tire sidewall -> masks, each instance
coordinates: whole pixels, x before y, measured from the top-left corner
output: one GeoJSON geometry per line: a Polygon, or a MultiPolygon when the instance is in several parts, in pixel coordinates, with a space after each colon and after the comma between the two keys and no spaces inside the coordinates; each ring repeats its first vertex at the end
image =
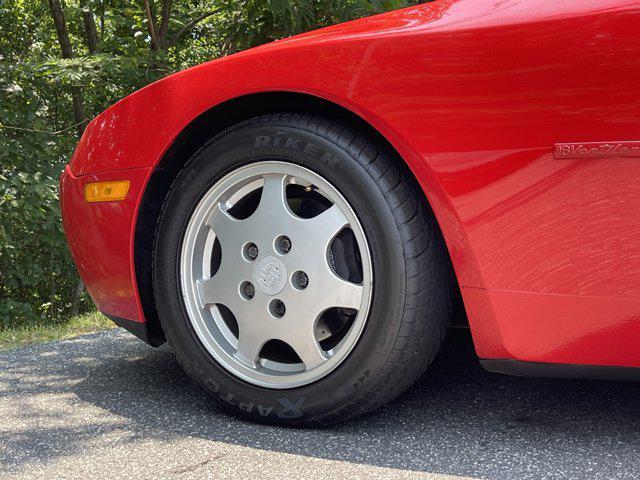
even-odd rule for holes
{"type": "Polygon", "coordinates": [[[164,205],[156,237],[154,260],[154,290],[161,322],[167,338],[183,368],[212,395],[236,412],[261,420],[294,423],[308,423],[331,412],[340,411],[385,380],[381,374],[396,341],[401,325],[406,298],[406,268],[401,238],[392,212],[379,186],[364,165],[360,164],[350,151],[328,135],[287,124],[276,125],[272,124],[248,124],[215,138],[195,155],[177,177],[164,205]],[[191,215],[202,196],[219,180],[233,170],[247,164],[267,160],[287,161],[310,169],[334,185],[347,200],[359,218],[369,245],[373,270],[373,294],[368,318],[359,340],[347,358],[333,371],[321,379],[308,385],[289,389],[267,389],[250,384],[235,377],[216,362],[199,341],[190,323],[182,298],[179,274],[182,240],[191,215]]]}

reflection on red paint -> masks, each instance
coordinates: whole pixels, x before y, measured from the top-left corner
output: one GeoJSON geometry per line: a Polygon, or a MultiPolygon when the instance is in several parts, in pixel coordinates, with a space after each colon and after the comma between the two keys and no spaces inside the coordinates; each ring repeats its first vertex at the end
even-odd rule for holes
{"type": "MultiPolygon", "coordinates": [[[[586,0],[581,2],[448,0],[439,1],[313,32],[195,67],[143,88],[94,119],[79,144],[71,164],[74,185],[88,175],[100,180],[118,170],[132,181],[131,201],[140,199],[148,175],[183,128],[201,113],[227,100],[252,93],[278,91],[300,92],[328,99],[360,115],[391,142],[417,176],[439,220],[458,276],[479,355],[485,358],[515,358],[520,360],[640,366],[640,351],[637,347],[640,311],[640,160],[622,152],[587,156],[560,150],[562,159],[554,158],[554,145],[625,145],[640,138],[640,37],[637,33],[640,5],[632,0],[586,0]]],[[[136,204],[127,203],[117,215],[114,206],[77,207],[67,192],[63,204],[72,250],[94,299],[109,314],[143,320],[136,293],[132,259],[136,204]],[[113,224],[120,238],[111,238],[100,222],[113,224]],[[102,246],[106,253],[93,253],[87,242],[102,246]]]]}

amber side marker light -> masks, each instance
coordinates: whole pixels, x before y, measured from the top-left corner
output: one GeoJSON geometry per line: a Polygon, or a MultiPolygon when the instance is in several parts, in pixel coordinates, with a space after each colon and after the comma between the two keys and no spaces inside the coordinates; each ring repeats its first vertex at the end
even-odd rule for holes
{"type": "Polygon", "coordinates": [[[84,197],[85,201],[90,203],[97,202],[101,202],[120,201],[126,198],[130,185],[130,181],[126,180],[121,180],[119,181],[113,181],[90,183],[86,184],[84,188],[84,197]]]}

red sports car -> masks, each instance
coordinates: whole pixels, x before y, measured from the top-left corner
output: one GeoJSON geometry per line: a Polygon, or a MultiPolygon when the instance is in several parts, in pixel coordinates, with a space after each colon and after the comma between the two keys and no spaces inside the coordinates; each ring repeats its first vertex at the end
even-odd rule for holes
{"type": "Polygon", "coordinates": [[[400,394],[423,373],[438,351],[456,308],[465,313],[482,366],[491,371],[520,375],[640,378],[640,2],[629,0],[443,0],[308,33],[191,68],[156,82],[121,101],[91,121],[60,181],[64,227],[77,267],[98,309],[154,347],[168,340],[182,366],[206,391],[236,412],[262,421],[323,426],[371,411],[400,394]]]}

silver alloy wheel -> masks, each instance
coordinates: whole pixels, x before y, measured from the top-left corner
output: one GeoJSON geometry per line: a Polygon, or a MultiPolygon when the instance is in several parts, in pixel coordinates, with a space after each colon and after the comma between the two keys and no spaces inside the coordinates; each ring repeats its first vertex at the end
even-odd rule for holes
{"type": "Polygon", "coordinates": [[[344,360],[356,344],[365,326],[372,295],[372,269],[369,248],[362,228],[355,213],[342,195],[326,180],[312,171],[294,164],[276,161],[264,161],[240,167],[219,180],[207,191],[194,210],[183,238],[180,267],[182,293],[189,319],[200,342],[220,365],[243,380],[262,387],[281,389],[302,386],[324,377],[344,360]],[[331,248],[337,237],[346,231],[354,237],[357,250],[351,253],[357,257],[360,270],[357,282],[340,276],[335,266],[337,256],[331,248]],[[319,197],[328,203],[319,214],[309,217],[299,216],[292,210],[287,194],[290,184],[319,197]],[[248,198],[257,198],[255,209],[245,217],[232,215],[233,208],[246,202],[248,198]],[[349,321],[330,330],[325,316],[337,310],[349,321]],[[275,353],[267,355],[268,344],[275,353]]]}

